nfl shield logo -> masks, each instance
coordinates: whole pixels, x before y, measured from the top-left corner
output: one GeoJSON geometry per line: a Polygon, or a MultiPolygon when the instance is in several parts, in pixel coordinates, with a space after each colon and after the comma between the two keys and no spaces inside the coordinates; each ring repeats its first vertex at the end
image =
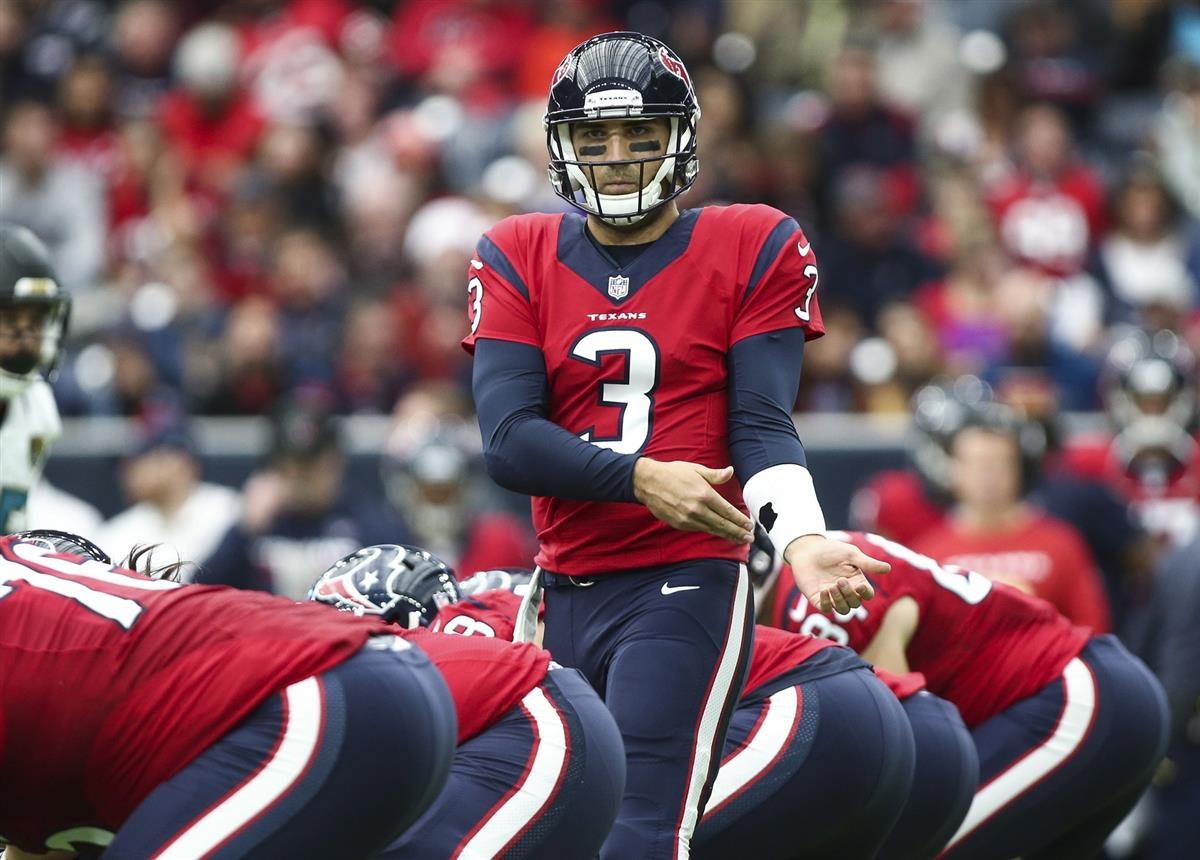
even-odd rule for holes
{"type": "Polygon", "coordinates": [[[608,294],[614,299],[621,299],[628,295],[629,289],[630,279],[626,276],[610,276],[608,280],[608,294]]]}

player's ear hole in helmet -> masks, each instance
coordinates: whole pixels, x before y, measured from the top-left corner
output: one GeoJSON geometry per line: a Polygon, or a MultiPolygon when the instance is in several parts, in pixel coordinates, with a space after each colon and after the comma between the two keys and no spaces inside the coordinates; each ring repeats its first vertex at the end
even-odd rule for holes
{"type": "Polygon", "coordinates": [[[320,576],[309,591],[307,598],[359,615],[378,615],[385,621],[410,629],[429,625],[442,607],[459,602],[463,598],[454,570],[439,558],[421,548],[391,544],[381,544],[361,548],[335,563],[320,576]]]}
{"type": "Polygon", "coordinates": [[[41,546],[56,553],[75,555],[111,566],[113,561],[104,551],[93,542],[82,536],[62,531],[49,529],[35,529],[17,533],[12,537],[16,540],[41,546]]]}
{"type": "Polygon", "coordinates": [[[51,378],[60,360],[62,343],[69,320],[70,298],[59,284],[46,246],[29,229],[12,225],[0,225],[0,400],[8,400],[20,394],[40,376],[51,378]]]}
{"type": "Polygon", "coordinates": [[[544,121],[550,159],[549,176],[554,192],[575,207],[614,226],[632,226],[692,186],[698,174],[697,129],[700,111],[691,79],[681,59],[662,42],[635,32],[610,32],[589,39],[571,50],[553,74],[544,121]],[[670,124],[665,149],[642,157],[598,162],[582,159],[572,140],[572,126],[578,122],[664,118],[670,124]],[[596,169],[602,166],[609,169],[624,165],[637,168],[636,190],[620,194],[601,194],[596,181],[596,169]]]}

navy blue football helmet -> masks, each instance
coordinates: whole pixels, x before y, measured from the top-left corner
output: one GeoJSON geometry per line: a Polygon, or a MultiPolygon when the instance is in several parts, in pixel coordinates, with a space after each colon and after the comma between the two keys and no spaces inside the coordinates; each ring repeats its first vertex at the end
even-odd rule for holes
{"type": "Polygon", "coordinates": [[[462,595],[452,567],[421,548],[390,544],[381,544],[362,548],[338,561],[322,574],[309,591],[308,598],[359,615],[379,615],[384,620],[409,629],[430,624],[442,607],[460,602],[462,595]]]}
{"type": "Polygon", "coordinates": [[[81,536],[62,531],[47,529],[37,529],[15,533],[13,538],[22,542],[38,545],[55,553],[69,554],[100,562],[108,566],[112,566],[112,559],[93,542],[81,536]]]}
{"type": "Polygon", "coordinates": [[[614,225],[627,226],[640,222],[647,214],[689,188],[698,176],[697,129],[700,111],[692,81],[681,59],[662,42],[636,32],[611,32],[592,37],[569,52],[553,75],[544,122],[550,159],[549,174],[554,192],[573,206],[614,225]],[[670,132],[665,152],[621,161],[604,161],[604,165],[636,165],[639,171],[638,190],[627,194],[599,194],[594,174],[596,163],[579,159],[571,140],[571,124],[579,121],[647,118],[662,117],[669,120],[670,132]]]}

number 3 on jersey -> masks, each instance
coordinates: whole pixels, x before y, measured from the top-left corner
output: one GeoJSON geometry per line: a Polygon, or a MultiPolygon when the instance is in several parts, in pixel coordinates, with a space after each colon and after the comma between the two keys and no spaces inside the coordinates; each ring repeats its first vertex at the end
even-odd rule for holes
{"type": "Polygon", "coordinates": [[[653,394],[658,384],[659,368],[659,354],[655,342],[642,330],[612,328],[590,331],[574,343],[570,355],[574,359],[599,368],[605,355],[623,355],[625,360],[624,379],[599,380],[599,400],[601,405],[620,409],[617,436],[597,438],[592,427],[579,434],[584,441],[622,454],[637,454],[649,440],[654,407],[653,394]]]}

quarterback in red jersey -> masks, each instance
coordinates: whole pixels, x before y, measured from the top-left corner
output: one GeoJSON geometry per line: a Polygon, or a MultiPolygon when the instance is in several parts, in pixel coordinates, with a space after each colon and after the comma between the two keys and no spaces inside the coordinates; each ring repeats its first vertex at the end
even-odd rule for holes
{"type": "Polygon", "coordinates": [[[418,644],[445,678],[458,714],[458,744],[445,790],[425,815],[377,856],[389,860],[518,856],[535,860],[553,860],[569,856],[594,857],[614,821],[624,784],[624,753],[616,725],[593,690],[576,671],[552,665],[549,653],[534,645],[491,638],[440,635],[426,630],[442,606],[450,608],[462,598],[452,569],[427,551],[397,544],[365,547],[337,562],[311,588],[309,598],[355,614],[376,616],[398,625],[399,635],[418,644]]]}
{"type": "Polygon", "coordinates": [[[446,779],[454,743],[454,714],[445,684],[424,655],[380,625],[261,594],[150,579],[111,565],[104,554],[81,538],[52,532],[34,532],[0,539],[0,836],[28,853],[100,845],[113,857],[200,857],[366,856],[383,847],[427,808],[446,779]],[[393,763],[386,780],[367,775],[380,760],[393,763]],[[349,833],[342,823],[351,817],[358,823],[349,833]]]}
{"type": "Polygon", "coordinates": [[[847,613],[818,614],[787,579],[780,577],[772,607],[773,623],[786,629],[821,635],[850,646],[886,670],[922,672],[931,691],[956,705],[972,732],[980,763],[980,784],[967,816],[942,853],[949,857],[1092,857],[1145,788],[1165,748],[1167,721],[1164,693],[1149,671],[1111,636],[1096,636],[1064,619],[1048,604],[968,570],[945,565],[884,538],[864,533],[830,533],[890,560],[892,572],[876,581],[876,599],[847,613]]]}
{"type": "Polygon", "coordinates": [[[482,236],[468,270],[468,350],[474,353],[473,386],[488,472],[498,484],[532,496],[542,574],[533,589],[546,588],[546,642],[561,662],[580,669],[602,695],[622,730],[630,763],[625,803],[602,857],[683,858],[715,775],[723,734],[742,681],[752,633],[749,587],[740,564],[752,539],[750,511],[784,550],[804,591],[817,603],[845,611],[872,593],[862,571],[885,572],[886,566],[821,536],[823,518],[792,417],[805,341],[824,332],[815,294],[819,275],[811,244],[793,219],[767,206],[708,207],[680,213],[674,201],[696,178],[698,104],[687,68],[665,44],[637,33],[606,33],[570,51],[553,76],[545,119],[552,186],[583,215],[515,215],[482,236]],[[667,682],[678,692],[651,714],[640,704],[667,682]]]}

